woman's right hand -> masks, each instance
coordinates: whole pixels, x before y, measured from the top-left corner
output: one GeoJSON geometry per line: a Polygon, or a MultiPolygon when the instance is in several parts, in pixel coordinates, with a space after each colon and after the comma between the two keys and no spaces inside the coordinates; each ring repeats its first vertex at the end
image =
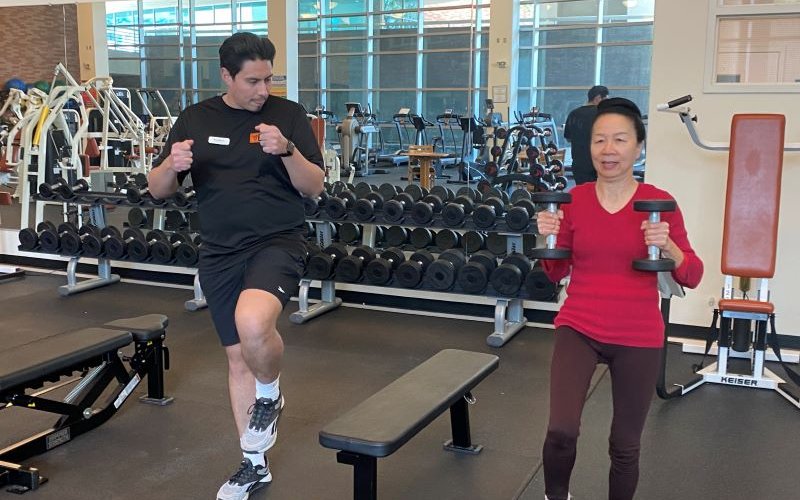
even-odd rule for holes
{"type": "Polygon", "coordinates": [[[563,211],[559,210],[555,213],[544,210],[537,213],[537,230],[541,236],[557,235],[560,229],[560,223],[563,218],[563,211]]]}

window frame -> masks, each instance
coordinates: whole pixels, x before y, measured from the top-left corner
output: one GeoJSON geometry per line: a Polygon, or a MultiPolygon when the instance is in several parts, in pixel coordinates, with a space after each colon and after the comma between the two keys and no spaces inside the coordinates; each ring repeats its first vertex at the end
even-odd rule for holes
{"type": "Polygon", "coordinates": [[[800,24],[800,2],[793,4],[752,5],[723,5],[723,0],[708,0],[708,11],[704,87],[704,93],[732,93],[736,94],[743,93],[775,94],[790,93],[800,93],[800,82],[789,82],[777,84],[747,83],[720,83],[716,81],[716,71],[718,59],[717,49],[719,38],[720,21],[732,19],[743,19],[766,18],[778,16],[795,16],[800,24]]]}

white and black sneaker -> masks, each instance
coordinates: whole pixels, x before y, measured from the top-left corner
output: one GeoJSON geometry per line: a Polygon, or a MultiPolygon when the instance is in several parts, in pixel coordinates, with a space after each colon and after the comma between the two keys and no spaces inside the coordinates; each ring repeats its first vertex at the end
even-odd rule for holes
{"type": "Polygon", "coordinates": [[[265,456],[266,461],[265,466],[258,465],[254,466],[250,460],[246,458],[242,461],[238,470],[228,481],[221,486],[216,496],[217,500],[246,500],[252,492],[266,485],[272,481],[272,476],[269,469],[269,463],[265,456]]]}
{"type": "Polygon", "coordinates": [[[278,399],[274,400],[266,398],[258,398],[249,411],[251,417],[247,428],[241,437],[240,442],[241,449],[246,452],[253,453],[263,453],[270,449],[275,443],[277,436],[277,426],[279,417],[284,405],[284,399],[282,395],[279,395],[278,399]]]}

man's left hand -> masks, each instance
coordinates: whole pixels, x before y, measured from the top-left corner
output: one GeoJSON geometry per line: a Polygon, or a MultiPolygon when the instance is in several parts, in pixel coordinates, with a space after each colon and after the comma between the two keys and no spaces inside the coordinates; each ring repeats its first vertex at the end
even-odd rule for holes
{"type": "Polygon", "coordinates": [[[279,155],[287,152],[288,141],[282,134],[278,127],[261,123],[254,128],[259,134],[259,143],[263,151],[268,154],[279,155]]]}

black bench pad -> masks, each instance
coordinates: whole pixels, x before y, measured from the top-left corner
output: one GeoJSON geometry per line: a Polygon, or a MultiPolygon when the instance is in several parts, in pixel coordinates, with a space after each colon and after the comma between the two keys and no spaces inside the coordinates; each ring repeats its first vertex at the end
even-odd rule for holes
{"type": "Polygon", "coordinates": [[[116,320],[105,324],[104,327],[109,328],[129,331],[133,335],[133,339],[138,342],[157,339],[162,337],[165,333],[165,329],[168,325],[168,317],[160,314],[150,314],[137,317],[116,320]]]}
{"type": "Polygon", "coordinates": [[[0,394],[13,387],[23,386],[58,372],[81,362],[131,344],[132,338],[130,332],[99,328],[88,328],[80,330],[58,334],[6,350],[0,351],[0,394]]]}
{"type": "Polygon", "coordinates": [[[319,434],[319,442],[324,447],[376,457],[384,457],[393,453],[473,388],[500,364],[496,355],[450,349],[439,352],[354,408],[326,426],[319,434]]]}

